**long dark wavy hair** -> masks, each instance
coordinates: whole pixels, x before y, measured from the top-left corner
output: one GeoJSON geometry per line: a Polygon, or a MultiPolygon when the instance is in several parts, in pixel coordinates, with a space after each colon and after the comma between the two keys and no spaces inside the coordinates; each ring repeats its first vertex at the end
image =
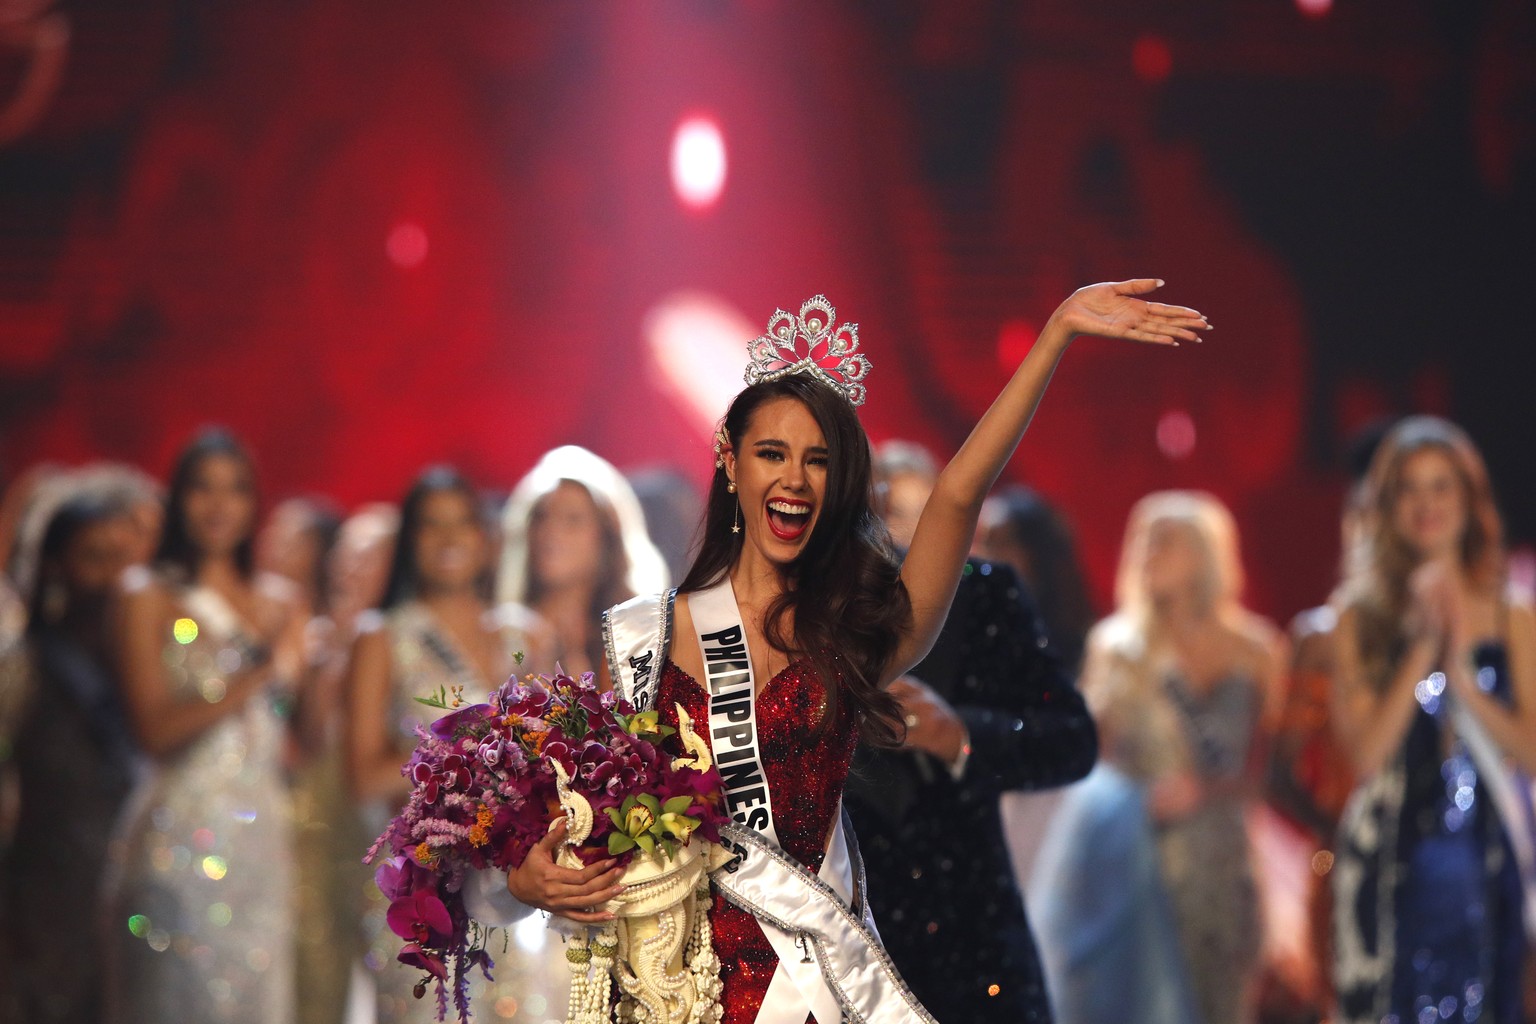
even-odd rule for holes
{"type": "Polygon", "coordinates": [[[52,513],[44,531],[38,554],[36,575],[29,600],[26,633],[35,639],[62,617],[66,610],[50,608],[49,591],[63,588],[63,562],[70,546],[81,533],[95,525],[130,516],[129,507],[116,496],[83,492],[69,498],[52,513]]]}
{"type": "MultiPolygon", "coordinates": [[[[416,542],[421,526],[424,505],[428,498],[440,493],[454,493],[462,495],[469,503],[482,530],[488,529],[480,496],[473,484],[455,467],[437,464],[424,470],[414,482],[401,503],[399,527],[390,568],[380,609],[391,609],[417,596],[420,591],[420,570],[416,560],[416,542]]],[[[484,569],[477,588],[482,598],[490,599],[490,568],[489,563],[484,569]]]]}
{"type": "Polygon", "coordinates": [[[1075,672],[1081,663],[1087,635],[1097,617],[1090,599],[1072,528],[1060,512],[1041,495],[1027,486],[1015,484],[1004,488],[996,494],[997,507],[1002,511],[995,524],[1028,558],[1030,572],[1028,582],[1054,644],[1064,663],[1075,672]]]}
{"type": "MultiPolygon", "coordinates": [[[[166,499],[166,514],[158,547],[153,560],[156,567],[174,577],[189,582],[194,578],[202,553],[189,534],[185,505],[187,495],[203,462],[212,457],[226,457],[241,464],[249,479],[255,503],[259,509],[259,494],[254,463],[249,452],[233,433],[222,427],[207,427],[198,432],[179,455],[172,472],[166,499]]],[[[234,553],[235,564],[242,577],[248,580],[254,575],[254,541],[258,517],[254,512],[246,534],[234,553]]]]}
{"type": "MultiPolygon", "coordinates": [[[[910,602],[888,532],[873,510],[871,444],[851,404],[833,389],[807,377],[793,375],[747,387],[734,398],[723,423],[734,451],[741,452],[741,441],[754,412],[767,401],[788,396],[804,404],[819,424],[829,451],[825,490],[815,525],[798,558],[782,568],[784,587],[767,611],[764,626],[766,639],[778,652],[810,659],[826,684],[828,709],[817,729],[825,729],[836,717],[839,699],[847,699],[857,717],[862,738],[876,746],[898,746],[905,736],[898,702],[881,688],[882,677],[912,616],[910,602]]],[[[717,468],[710,483],[700,550],[679,589],[686,593],[707,589],[726,577],[741,552],[745,534],[731,532],[738,505],[723,468],[717,468]]]]}

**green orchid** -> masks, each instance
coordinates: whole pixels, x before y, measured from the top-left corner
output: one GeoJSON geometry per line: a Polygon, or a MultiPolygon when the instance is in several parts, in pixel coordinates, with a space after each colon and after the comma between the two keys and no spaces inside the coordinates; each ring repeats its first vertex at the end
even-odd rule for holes
{"type": "Polygon", "coordinates": [[[657,737],[664,738],[675,733],[675,728],[660,724],[659,710],[650,710],[627,716],[617,716],[626,733],[638,737],[657,737]]]}
{"type": "Polygon", "coordinates": [[[679,848],[686,843],[701,821],[686,814],[693,801],[689,795],[674,797],[663,803],[650,794],[627,796],[620,806],[607,808],[606,812],[615,829],[608,836],[608,853],[613,856],[637,848],[652,854],[659,846],[668,857],[674,856],[679,848]]]}

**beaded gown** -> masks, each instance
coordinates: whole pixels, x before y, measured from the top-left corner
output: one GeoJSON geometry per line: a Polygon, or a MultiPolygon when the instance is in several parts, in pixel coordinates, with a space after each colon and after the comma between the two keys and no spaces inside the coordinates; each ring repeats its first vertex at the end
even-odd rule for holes
{"type": "Polygon", "coordinates": [[[1107,730],[1116,745],[1109,758],[1129,779],[1148,787],[1161,778],[1180,772],[1193,772],[1205,785],[1220,787],[1187,817],[1153,825],[1157,872],[1184,968],[1184,977],[1201,1024],[1236,1024],[1245,1019],[1245,989],[1257,966],[1260,928],[1258,899],[1242,797],[1221,793],[1243,775],[1262,706],[1257,682],[1246,675],[1232,672],[1199,689],[1175,671],[1150,672],[1128,665],[1114,673],[1098,703],[1107,730]]]}
{"type": "MultiPolygon", "coordinates": [[[[285,725],[279,692],[273,687],[252,696],[178,752],[157,761],[131,797],[119,827],[104,895],[109,963],[108,1019],[126,1024],[194,1020],[202,1024],[284,1024],[293,1018],[292,850],[289,801],[283,771],[285,725]]],[[[238,666],[242,626],[233,610],[209,590],[179,591],[182,618],[164,640],[163,659],[173,692],[178,700],[217,702],[226,698],[223,674],[238,666]],[[193,595],[201,612],[188,611],[193,595]]]]}
{"type": "MultiPolygon", "coordinates": [[[[1414,1022],[1508,1024],[1521,1020],[1521,974],[1525,943],[1520,914],[1522,896],[1517,865],[1505,829],[1478,765],[1449,725],[1449,697],[1433,675],[1415,690],[1419,705],[1396,760],[1357,789],[1340,822],[1334,871],[1336,975],[1341,1020],[1414,1022]]],[[[1513,699],[1505,645],[1486,641],[1474,651],[1478,687],[1506,704],[1513,699]]]]}
{"type": "MultiPolygon", "coordinates": [[[[814,727],[825,715],[824,685],[808,663],[794,662],[768,681],[757,694],[755,711],[763,766],[772,800],[776,830],[782,849],[812,873],[820,869],[828,836],[839,813],[840,802],[857,738],[856,722],[847,702],[839,702],[837,718],[821,731],[814,727]]],[[[755,1019],[779,962],[756,919],[716,894],[710,912],[714,946],[721,963],[723,1024],[751,1024],[755,1019]]],[[[678,726],[675,704],[681,704],[695,722],[709,721],[708,692],[688,674],[668,660],[661,677],[655,704],[667,725],[678,726]]]]}
{"type": "MultiPolygon", "coordinates": [[[[481,678],[475,665],[423,602],[408,601],[382,614],[360,620],[359,629],[388,629],[392,686],[391,715],[402,765],[418,741],[415,730],[445,713],[416,701],[443,687],[463,686],[465,700],[477,701],[517,669],[516,653],[530,654],[529,664],[538,664],[536,653],[530,649],[528,614],[515,605],[488,612],[502,641],[502,664],[494,681],[481,678]]],[[[476,974],[470,997],[478,1020],[543,1020],[563,1012],[568,976],[559,946],[526,951],[510,940],[505,952],[499,940],[489,948],[497,964],[490,984],[476,974]]],[[[377,1024],[435,1021],[436,1001],[430,996],[417,1000],[412,990],[423,974],[396,961],[404,941],[386,926],[388,903],[373,882],[373,867],[360,869],[358,877],[366,901],[364,937],[368,947],[363,964],[377,986],[377,1024]]],[[[364,812],[371,837],[380,834],[398,808],[377,803],[364,812]]]]}

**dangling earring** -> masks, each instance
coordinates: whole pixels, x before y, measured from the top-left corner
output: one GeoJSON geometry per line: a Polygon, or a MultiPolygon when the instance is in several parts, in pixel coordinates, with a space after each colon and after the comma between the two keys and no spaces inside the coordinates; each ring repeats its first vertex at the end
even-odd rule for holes
{"type": "MultiPolygon", "coordinates": [[[[740,534],[740,505],[738,500],[735,504],[735,510],[733,516],[733,523],[732,530],[733,534],[740,534]]],[[[728,481],[727,488],[727,492],[734,494],[737,490],[735,483],[732,481],[728,481]]]]}

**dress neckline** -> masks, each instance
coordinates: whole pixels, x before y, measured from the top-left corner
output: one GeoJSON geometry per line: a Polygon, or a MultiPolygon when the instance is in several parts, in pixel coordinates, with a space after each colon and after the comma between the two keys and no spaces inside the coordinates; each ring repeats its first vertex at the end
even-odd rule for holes
{"type": "MultiPolygon", "coordinates": [[[[810,667],[810,663],[807,659],[801,658],[793,660],[782,669],[771,677],[754,695],[754,701],[761,698],[771,688],[790,673],[792,669],[799,667],[810,667]]],[[[672,669],[685,680],[707,696],[709,695],[706,687],[668,656],[665,665],[672,669]]]]}

